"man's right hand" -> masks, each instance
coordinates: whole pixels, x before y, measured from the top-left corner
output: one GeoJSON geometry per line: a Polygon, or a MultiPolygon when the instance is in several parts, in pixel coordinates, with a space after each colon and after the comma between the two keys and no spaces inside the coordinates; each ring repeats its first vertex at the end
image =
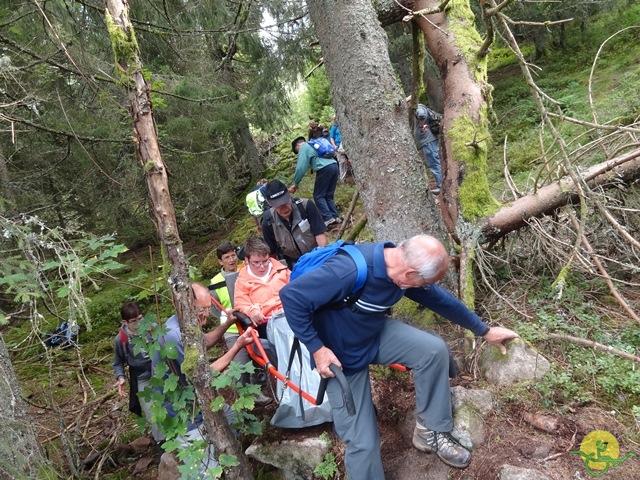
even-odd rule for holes
{"type": "Polygon", "coordinates": [[[119,376],[117,385],[118,389],[118,392],[120,396],[125,397],[127,396],[127,392],[125,390],[125,382],[126,382],[124,377],[120,377],[119,376]]]}
{"type": "Polygon", "coordinates": [[[328,348],[324,346],[314,352],[313,355],[317,370],[321,376],[321,377],[326,378],[334,377],[335,375],[331,371],[329,367],[332,364],[334,364],[341,368],[342,367],[340,362],[332,351],[328,348]]]}

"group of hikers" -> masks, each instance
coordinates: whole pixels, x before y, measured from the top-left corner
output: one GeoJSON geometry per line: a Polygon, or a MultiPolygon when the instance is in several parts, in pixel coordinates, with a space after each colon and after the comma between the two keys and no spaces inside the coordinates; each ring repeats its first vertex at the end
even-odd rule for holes
{"type": "MultiPolygon", "coordinates": [[[[258,182],[267,208],[255,217],[262,235],[249,238],[242,248],[244,258],[241,263],[236,245],[224,241],[215,251],[221,269],[208,286],[192,284],[193,301],[200,324],[204,327],[209,316],[218,314],[220,320],[212,331],[203,334],[207,348],[224,341],[228,352],[211,364],[213,370],[222,371],[233,361],[244,364],[252,361],[244,348],[255,341],[254,330],[271,363],[285,371],[290,348],[274,348],[273,329],[276,324],[284,325],[298,339],[308,358],[307,371],[320,376],[326,383],[326,394],[335,433],[345,444],[345,467],[349,480],[383,480],[384,476],[379,435],[369,376],[369,364],[401,364],[413,372],[417,418],[411,443],[419,451],[436,454],[447,465],[463,469],[471,462],[471,453],[452,436],[453,422],[449,377],[454,368],[448,347],[438,335],[423,331],[395,319],[390,314],[391,309],[401,298],[406,297],[470,331],[505,353],[504,342],[519,336],[514,332],[501,327],[490,327],[456,297],[435,284],[444,277],[450,265],[448,252],[440,241],[430,235],[417,235],[397,244],[386,242],[349,245],[349,250],[339,248],[330,256],[292,280],[291,271],[302,256],[330,250],[326,234],[328,226],[339,221],[333,196],[339,168],[336,162],[325,162],[314,154],[314,146],[301,137],[292,142],[292,148],[299,156],[293,184],[288,187],[279,180],[258,182]],[[316,174],[314,200],[291,197],[310,163],[316,174]],[[353,396],[353,406],[345,402],[342,383],[336,379],[336,367],[343,373],[353,396]],[[238,312],[248,317],[248,325],[239,329],[236,325],[238,312]],[[214,299],[222,308],[211,308],[214,299]]],[[[122,309],[123,326],[115,339],[114,369],[120,394],[124,394],[124,363],[129,365],[132,398],[146,384],[159,360],[158,354],[151,358],[143,351],[134,356],[130,339],[138,333],[135,326],[141,317],[140,309],[126,303],[122,309]]],[[[171,369],[187,382],[180,368],[184,355],[178,317],[174,315],[163,324],[169,331],[159,342],[175,341],[177,353],[171,369]]],[[[204,438],[202,426],[196,423],[179,441],[187,443],[204,438]]],[[[213,446],[209,445],[201,469],[215,465],[213,446]]],[[[254,401],[262,405],[274,401],[263,392],[254,401]]],[[[141,410],[150,420],[149,405],[141,400],[141,410]]],[[[162,441],[161,432],[151,429],[156,442],[162,441]]],[[[233,414],[228,406],[224,409],[230,424],[233,414]]],[[[243,383],[256,382],[250,375],[244,375],[243,383]]],[[[169,416],[176,415],[170,404],[166,406],[169,416]]]]}

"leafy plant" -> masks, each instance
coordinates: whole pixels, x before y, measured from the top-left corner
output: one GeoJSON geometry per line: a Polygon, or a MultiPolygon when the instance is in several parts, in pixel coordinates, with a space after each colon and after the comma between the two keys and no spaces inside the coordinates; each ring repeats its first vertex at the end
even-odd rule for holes
{"type": "Polygon", "coordinates": [[[324,459],[321,463],[316,466],[313,473],[318,476],[326,480],[333,477],[338,471],[338,467],[335,458],[334,454],[329,452],[325,455],[324,459]]]}

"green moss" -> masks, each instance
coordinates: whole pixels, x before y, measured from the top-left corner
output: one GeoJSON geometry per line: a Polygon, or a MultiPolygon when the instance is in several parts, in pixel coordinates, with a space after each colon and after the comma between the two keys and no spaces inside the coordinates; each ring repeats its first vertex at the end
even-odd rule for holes
{"type": "Polygon", "coordinates": [[[146,173],[152,173],[156,171],[157,170],[157,166],[155,161],[154,160],[150,160],[146,162],[144,166],[144,169],[146,173]]]}
{"type": "Polygon", "coordinates": [[[190,346],[186,346],[184,354],[184,360],[180,368],[187,377],[192,377],[193,373],[197,371],[198,362],[200,355],[197,348],[192,345],[188,345],[190,346]]]}
{"type": "MultiPolygon", "coordinates": [[[[474,309],[475,301],[475,281],[473,273],[473,266],[475,262],[476,253],[475,246],[476,246],[474,241],[473,244],[468,244],[467,252],[468,268],[465,269],[466,272],[465,277],[460,279],[461,284],[466,288],[461,288],[462,297],[461,299],[469,308],[474,309]]],[[[469,330],[465,330],[466,335],[473,338],[473,334],[469,330]]]]}
{"type": "Polygon", "coordinates": [[[489,215],[497,211],[500,205],[491,195],[487,175],[487,147],[488,143],[487,112],[486,107],[482,109],[480,122],[476,122],[467,115],[462,115],[454,120],[447,134],[452,143],[451,150],[456,153],[460,171],[461,182],[458,188],[458,199],[460,206],[460,211],[464,220],[471,221],[489,215]],[[476,142],[470,146],[469,142],[476,142]]]}
{"type": "Polygon", "coordinates": [[[405,297],[403,297],[393,308],[394,318],[401,320],[408,320],[417,327],[426,330],[431,329],[436,325],[435,314],[429,309],[422,308],[415,302],[405,297]]]}
{"type": "MultiPolygon", "coordinates": [[[[106,21],[116,64],[122,68],[128,68],[133,65],[137,66],[137,57],[139,49],[133,28],[132,26],[129,26],[128,31],[125,31],[115,24],[113,18],[107,10],[106,15],[106,21]]],[[[115,69],[121,72],[121,76],[125,74],[121,69],[115,69]]]]}
{"type": "Polygon", "coordinates": [[[482,40],[475,26],[475,18],[468,1],[457,1],[449,3],[448,13],[450,29],[454,34],[454,42],[464,57],[476,81],[482,82],[486,82],[487,74],[487,60],[486,56],[479,58],[477,54],[482,44],[482,40]]]}

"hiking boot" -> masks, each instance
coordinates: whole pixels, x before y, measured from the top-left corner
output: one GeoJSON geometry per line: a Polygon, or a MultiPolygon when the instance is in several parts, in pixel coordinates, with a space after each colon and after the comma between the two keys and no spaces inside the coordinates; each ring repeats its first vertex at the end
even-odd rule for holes
{"type": "Polygon", "coordinates": [[[259,394],[254,400],[255,405],[258,406],[265,406],[269,404],[273,401],[273,399],[269,397],[262,394],[259,394]]]}
{"type": "Polygon", "coordinates": [[[467,467],[471,461],[471,453],[454,438],[451,436],[450,432],[436,432],[416,423],[412,441],[414,447],[420,451],[428,453],[436,453],[440,460],[451,467],[463,469],[467,467]]]}
{"type": "Polygon", "coordinates": [[[332,219],[329,219],[324,222],[326,226],[332,225],[332,224],[336,223],[336,219],[334,218],[330,218],[332,219]]]}

